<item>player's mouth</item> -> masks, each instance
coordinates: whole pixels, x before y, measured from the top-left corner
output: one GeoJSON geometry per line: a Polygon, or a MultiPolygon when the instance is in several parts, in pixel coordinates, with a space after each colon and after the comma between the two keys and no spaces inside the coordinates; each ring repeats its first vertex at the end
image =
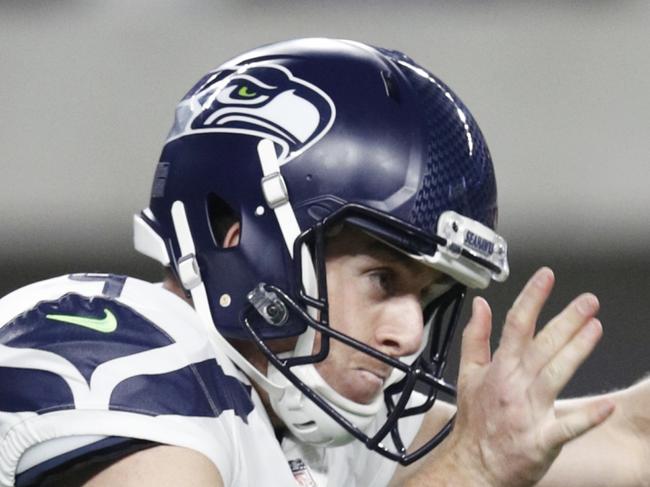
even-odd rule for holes
{"type": "Polygon", "coordinates": [[[362,367],[357,368],[353,369],[357,378],[356,383],[356,389],[354,392],[355,400],[362,403],[369,403],[381,392],[390,373],[391,372],[376,368],[362,367]]]}
{"type": "Polygon", "coordinates": [[[359,373],[369,382],[373,384],[377,385],[381,387],[385,382],[389,374],[375,370],[364,368],[358,368],[359,373]]]}

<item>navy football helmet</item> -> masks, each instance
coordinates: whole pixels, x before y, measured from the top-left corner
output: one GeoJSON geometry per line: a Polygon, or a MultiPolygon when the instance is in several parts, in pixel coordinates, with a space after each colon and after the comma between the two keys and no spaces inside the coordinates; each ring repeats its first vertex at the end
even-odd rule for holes
{"type": "Polygon", "coordinates": [[[339,445],[357,438],[376,451],[403,464],[411,463],[438,444],[451,429],[451,422],[422,448],[411,452],[400,432],[401,422],[430,408],[440,393],[453,397],[455,388],[443,378],[447,353],[466,287],[481,288],[507,277],[506,242],[494,232],[497,218],[496,187],[492,163],[484,138],[470,112],[447,86],[402,53],[344,40],[302,39],[265,46],[235,58],[203,77],[178,104],[174,123],[157,166],[149,207],[135,218],[135,248],[172,269],[209,327],[208,334],[248,375],[269,393],[272,406],[297,438],[314,444],[339,445]],[[393,358],[329,327],[324,255],[328,232],[344,224],[353,226],[421,262],[442,271],[452,279],[423,306],[428,337],[417,356],[393,358]],[[393,367],[382,396],[370,404],[358,404],[338,394],[320,376],[313,365],[328,356],[329,340],[338,340],[393,367]],[[253,341],[269,360],[269,371],[263,375],[231,345],[232,339],[253,341]],[[241,224],[240,240],[236,247],[222,248],[218,226],[226,215],[241,224]],[[293,353],[275,354],[268,340],[297,337],[293,353]],[[314,334],[321,333],[320,350],[313,350],[314,334]]]}

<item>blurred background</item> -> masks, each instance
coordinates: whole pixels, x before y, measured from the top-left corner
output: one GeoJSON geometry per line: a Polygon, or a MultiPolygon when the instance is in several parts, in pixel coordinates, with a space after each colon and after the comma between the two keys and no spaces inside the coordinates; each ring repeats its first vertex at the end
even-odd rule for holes
{"type": "Polygon", "coordinates": [[[206,0],[0,1],[0,295],[35,280],[68,272],[112,272],[159,280],[159,267],[131,249],[131,215],[147,205],[151,177],[178,98],[204,73],[234,55],[262,44],[295,37],[320,36],[349,38],[404,51],[449,84],[473,111],[488,141],[496,166],[500,194],[500,232],[510,241],[511,279],[487,291],[498,325],[522,284],[540,264],[554,268],[558,283],[543,317],[548,318],[579,292],[590,289],[601,299],[605,338],[567,388],[564,395],[597,392],[631,383],[648,371],[650,338],[650,43],[650,1],[595,1],[374,1],[206,0]]]}

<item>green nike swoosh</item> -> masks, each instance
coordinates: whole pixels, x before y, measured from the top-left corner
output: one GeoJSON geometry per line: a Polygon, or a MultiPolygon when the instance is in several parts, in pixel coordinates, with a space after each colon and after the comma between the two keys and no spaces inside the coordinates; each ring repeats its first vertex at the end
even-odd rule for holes
{"type": "Polygon", "coordinates": [[[50,314],[45,316],[48,319],[85,327],[101,333],[109,333],[114,332],[117,328],[117,320],[113,313],[108,309],[104,308],[104,318],[94,318],[69,315],[50,314]]]}

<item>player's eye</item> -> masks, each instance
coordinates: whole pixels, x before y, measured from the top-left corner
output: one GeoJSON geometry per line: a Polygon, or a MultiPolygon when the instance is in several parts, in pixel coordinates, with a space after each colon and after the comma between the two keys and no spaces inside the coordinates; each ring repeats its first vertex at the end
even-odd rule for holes
{"type": "Polygon", "coordinates": [[[386,268],[383,268],[374,270],[369,273],[369,277],[376,290],[384,295],[391,295],[395,292],[396,278],[394,271],[386,268]]]}

